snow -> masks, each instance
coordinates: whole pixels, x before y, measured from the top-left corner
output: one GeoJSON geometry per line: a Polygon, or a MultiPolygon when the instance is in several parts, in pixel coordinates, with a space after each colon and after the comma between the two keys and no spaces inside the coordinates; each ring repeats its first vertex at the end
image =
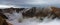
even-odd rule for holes
{"type": "Polygon", "coordinates": [[[44,21],[40,23],[41,22],[37,22],[36,20],[33,21],[29,19],[30,20],[26,19],[28,20],[24,20],[22,23],[18,23],[17,20],[12,21],[8,21],[14,25],[60,25],[60,21],[59,21],[56,19],[49,22],[44,22],[44,21]]]}
{"type": "Polygon", "coordinates": [[[9,18],[14,20],[9,21],[11,20],[8,20],[6,21],[14,25],[60,25],[60,20],[57,19],[57,18],[53,20],[45,18],[44,18],[43,22],[40,22],[40,20],[35,18],[36,17],[30,18],[23,19],[21,23],[18,22],[19,17],[21,20],[22,18],[22,14],[20,13],[14,13],[10,15],[11,17],[9,18]]]}

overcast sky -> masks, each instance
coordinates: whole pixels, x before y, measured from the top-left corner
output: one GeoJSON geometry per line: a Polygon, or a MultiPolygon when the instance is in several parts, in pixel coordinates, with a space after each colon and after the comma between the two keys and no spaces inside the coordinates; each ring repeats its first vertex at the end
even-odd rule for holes
{"type": "Polygon", "coordinates": [[[46,5],[44,6],[48,5],[59,6],[60,2],[60,0],[0,0],[0,5],[10,5],[20,7],[29,7],[38,6],[42,5],[42,6],[46,5]]]}

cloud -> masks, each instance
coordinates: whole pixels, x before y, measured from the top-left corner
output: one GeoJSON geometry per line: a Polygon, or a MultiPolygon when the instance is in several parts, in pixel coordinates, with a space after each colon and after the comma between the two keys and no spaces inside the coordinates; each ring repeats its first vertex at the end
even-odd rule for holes
{"type": "Polygon", "coordinates": [[[45,4],[49,5],[60,4],[60,0],[0,0],[0,4],[7,5],[11,5],[23,7],[29,7],[39,5],[45,4]]]}

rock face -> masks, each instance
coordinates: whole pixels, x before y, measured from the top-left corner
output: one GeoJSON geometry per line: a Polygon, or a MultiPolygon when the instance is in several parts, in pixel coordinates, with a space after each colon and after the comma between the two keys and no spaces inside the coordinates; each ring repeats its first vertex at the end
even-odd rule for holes
{"type": "Polygon", "coordinates": [[[38,12],[36,12],[37,10],[36,10],[37,8],[32,8],[25,12],[22,13],[23,14],[23,17],[34,17],[34,16],[36,17],[39,18],[39,17],[47,17],[48,16],[48,18],[50,18],[50,16],[52,16],[53,15],[52,19],[56,18],[57,17],[57,18],[60,18],[60,8],[56,8],[56,7],[50,7],[50,9],[48,8],[45,9],[45,8],[42,8],[42,10],[41,11],[38,10],[38,12]],[[50,9],[51,9],[51,10],[50,9]],[[50,15],[49,14],[50,14],[50,15]],[[48,15],[49,15],[49,16],[48,15]]]}
{"type": "Polygon", "coordinates": [[[32,8],[27,11],[22,13],[24,19],[25,16],[26,17],[33,17],[35,15],[36,9],[34,6],[33,8],[32,8]]]}
{"type": "Polygon", "coordinates": [[[0,13],[0,16],[5,19],[8,19],[8,17],[7,17],[2,13],[0,13]]]}
{"type": "Polygon", "coordinates": [[[45,9],[43,9],[35,14],[37,15],[35,16],[40,17],[38,16],[42,17],[45,17],[46,16],[45,12],[47,11],[42,11],[45,9]]]}
{"type": "Polygon", "coordinates": [[[13,25],[9,23],[5,20],[8,19],[6,16],[1,13],[0,14],[0,25],[13,25]]]}
{"type": "Polygon", "coordinates": [[[23,18],[33,18],[31,17],[41,18],[41,20],[44,20],[42,18],[44,18],[48,16],[49,19],[52,15],[54,15],[52,19],[57,18],[55,17],[60,18],[60,8],[52,7],[51,6],[51,10],[48,8],[44,8],[36,10],[38,9],[35,7],[33,7],[29,9],[25,9],[28,11],[23,10],[26,8],[12,8],[0,9],[0,14],[2,18],[7,19],[9,18],[5,16],[4,13],[8,13],[11,14],[15,12],[18,13],[20,13],[20,11],[24,11],[22,12],[23,18]],[[50,15],[50,16],[47,15],[51,14],[50,15]]]}
{"type": "MultiPolygon", "coordinates": [[[[40,9],[36,10],[38,9],[35,7],[33,7],[31,8],[25,12],[22,12],[23,18],[25,17],[29,18],[27,17],[35,17],[33,16],[40,17],[46,17],[49,13],[49,9],[42,8],[42,10],[40,9]],[[38,11],[38,12],[37,13],[37,11],[38,11]]],[[[1,11],[0,12],[4,14],[4,13],[8,13],[12,14],[14,12],[20,13],[19,12],[24,10],[26,8],[16,8],[10,7],[12,8],[0,9],[1,11]]]]}
{"type": "Polygon", "coordinates": [[[6,22],[5,18],[6,19],[10,19],[3,13],[6,13],[13,14],[13,12],[19,13],[21,11],[25,9],[26,8],[7,8],[5,9],[0,9],[0,25],[8,25],[9,24],[10,25],[10,23],[6,22]]]}
{"type": "Polygon", "coordinates": [[[36,10],[38,9],[35,7],[32,8],[27,11],[22,13],[23,17],[46,17],[50,12],[48,8],[46,9],[42,8],[42,10],[40,9],[36,10]]]}
{"type": "Polygon", "coordinates": [[[60,19],[60,8],[52,7],[51,6],[52,12],[51,10],[52,14],[56,15],[54,16],[60,19]]]}
{"type": "Polygon", "coordinates": [[[1,14],[0,15],[0,25],[8,25],[8,24],[5,19],[8,19],[6,17],[1,14]]]}
{"type": "Polygon", "coordinates": [[[5,13],[9,13],[18,12],[18,14],[20,10],[21,11],[26,8],[5,8],[7,9],[2,9],[2,12],[5,13]]]}

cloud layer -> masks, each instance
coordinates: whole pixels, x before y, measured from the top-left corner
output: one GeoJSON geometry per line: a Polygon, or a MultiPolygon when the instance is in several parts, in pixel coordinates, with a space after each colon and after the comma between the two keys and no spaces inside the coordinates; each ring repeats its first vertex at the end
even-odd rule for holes
{"type": "Polygon", "coordinates": [[[43,4],[44,5],[56,5],[56,7],[59,3],[60,5],[60,0],[0,0],[0,6],[1,4],[4,5],[12,5],[20,7],[28,7],[39,6],[43,4]]]}

